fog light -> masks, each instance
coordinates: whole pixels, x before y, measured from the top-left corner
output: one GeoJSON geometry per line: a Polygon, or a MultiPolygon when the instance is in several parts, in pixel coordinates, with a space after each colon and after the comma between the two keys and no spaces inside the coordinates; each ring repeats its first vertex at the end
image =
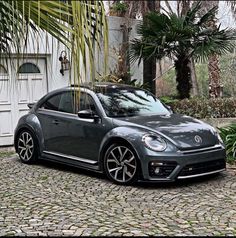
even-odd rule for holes
{"type": "Polygon", "coordinates": [[[151,165],[154,166],[162,166],[164,164],[160,162],[152,162],[151,165]]]}
{"type": "Polygon", "coordinates": [[[156,173],[154,174],[159,174],[160,170],[160,168],[158,167],[156,167],[154,172],[156,173]]]}

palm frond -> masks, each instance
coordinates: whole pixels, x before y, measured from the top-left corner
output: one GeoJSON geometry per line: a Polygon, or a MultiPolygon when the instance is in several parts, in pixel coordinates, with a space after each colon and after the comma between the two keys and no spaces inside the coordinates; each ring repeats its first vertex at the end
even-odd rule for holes
{"type": "Polygon", "coordinates": [[[173,13],[168,15],[163,13],[161,15],[154,12],[147,15],[146,17],[146,21],[141,24],[138,28],[138,32],[141,36],[141,39],[133,41],[131,48],[132,60],[151,57],[158,59],[164,56],[177,57],[184,52],[190,56],[192,55],[199,59],[207,59],[210,54],[223,54],[232,50],[236,36],[235,32],[231,29],[226,29],[220,30],[220,28],[213,29],[208,27],[205,23],[215,15],[217,8],[213,7],[196,22],[196,17],[201,8],[201,4],[199,1],[193,8],[188,11],[185,17],[179,16],[173,13]]]}

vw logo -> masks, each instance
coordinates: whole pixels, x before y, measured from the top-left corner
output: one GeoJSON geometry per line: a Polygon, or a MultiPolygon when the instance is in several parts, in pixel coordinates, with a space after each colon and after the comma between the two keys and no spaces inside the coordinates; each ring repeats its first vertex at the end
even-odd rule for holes
{"type": "Polygon", "coordinates": [[[199,144],[202,143],[202,138],[198,135],[197,134],[194,138],[195,142],[199,144]]]}

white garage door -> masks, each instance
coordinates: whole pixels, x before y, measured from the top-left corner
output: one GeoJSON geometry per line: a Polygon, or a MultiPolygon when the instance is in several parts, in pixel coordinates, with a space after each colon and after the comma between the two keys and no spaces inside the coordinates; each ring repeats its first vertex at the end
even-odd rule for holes
{"type": "Polygon", "coordinates": [[[45,59],[32,59],[28,58],[23,60],[17,60],[9,65],[7,68],[5,64],[0,64],[0,146],[5,145],[9,145],[13,144],[13,140],[14,130],[16,126],[17,122],[20,117],[28,112],[27,104],[30,103],[35,102],[41,97],[47,93],[47,85],[45,65],[45,59]]]}

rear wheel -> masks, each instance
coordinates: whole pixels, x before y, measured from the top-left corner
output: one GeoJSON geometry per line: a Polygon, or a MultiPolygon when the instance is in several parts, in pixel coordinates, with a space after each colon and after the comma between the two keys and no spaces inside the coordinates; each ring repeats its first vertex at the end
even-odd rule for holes
{"type": "Polygon", "coordinates": [[[36,160],[38,155],[37,146],[36,140],[34,136],[31,132],[27,130],[24,130],[20,132],[20,133],[17,140],[17,152],[22,162],[27,164],[34,163],[36,160]]]}
{"type": "Polygon", "coordinates": [[[128,185],[133,183],[137,181],[138,175],[139,164],[138,163],[138,159],[136,155],[131,147],[126,145],[112,144],[108,149],[105,155],[104,162],[104,168],[107,175],[109,179],[118,184],[128,185]]]}

